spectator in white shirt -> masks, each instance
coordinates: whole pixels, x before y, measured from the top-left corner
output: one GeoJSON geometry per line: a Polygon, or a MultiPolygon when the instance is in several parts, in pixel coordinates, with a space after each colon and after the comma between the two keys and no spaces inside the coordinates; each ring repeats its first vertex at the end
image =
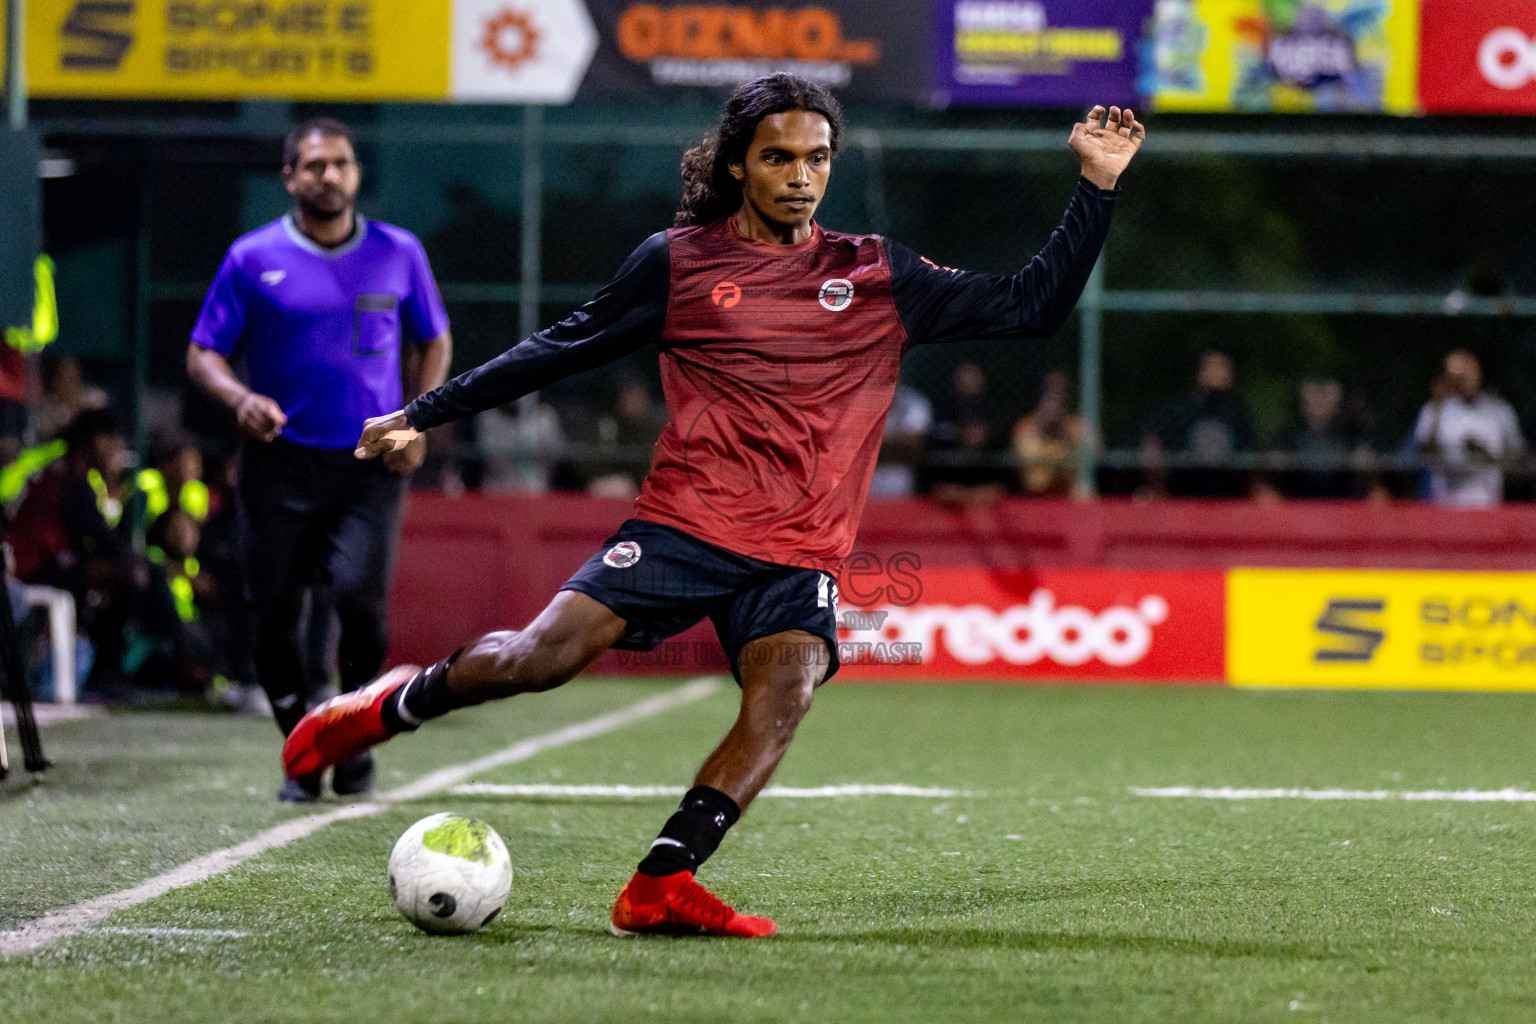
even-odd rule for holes
{"type": "Polygon", "coordinates": [[[1430,499],[1438,504],[1462,507],[1487,507],[1497,505],[1503,497],[1503,465],[1523,452],[1525,445],[1513,408],[1506,401],[1483,391],[1481,367],[1476,357],[1466,350],[1456,350],[1446,356],[1444,377],[1445,393],[1432,399],[1421,410],[1414,433],[1414,441],[1429,463],[1430,499]]]}
{"type": "Polygon", "coordinates": [[[922,459],[928,435],[933,423],[932,404],[923,394],[905,384],[898,384],[887,416],[879,459],[868,493],[871,498],[899,498],[914,495],[916,488],[916,466],[922,459]]]}

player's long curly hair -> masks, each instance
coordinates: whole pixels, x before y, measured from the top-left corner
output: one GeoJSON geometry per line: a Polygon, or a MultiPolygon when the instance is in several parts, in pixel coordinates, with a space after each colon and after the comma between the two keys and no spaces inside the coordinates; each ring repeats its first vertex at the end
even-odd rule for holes
{"type": "Polygon", "coordinates": [[[688,150],[682,159],[683,196],[673,224],[679,227],[708,223],[738,211],[742,202],[741,185],[729,172],[730,162],[743,162],[758,125],[766,116],[798,110],[820,114],[829,122],[832,152],[836,153],[843,124],[842,108],[829,89],[804,77],[779,71],[739,85],[728,98],[719,127],[698,146],[688,150]]]}

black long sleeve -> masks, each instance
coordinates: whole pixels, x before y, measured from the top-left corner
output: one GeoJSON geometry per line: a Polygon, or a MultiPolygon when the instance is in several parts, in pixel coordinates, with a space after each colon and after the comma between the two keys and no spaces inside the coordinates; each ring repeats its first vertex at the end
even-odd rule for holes
{"type": "Polygon", "coordinates": [[[666,318],[670,274],[667,235],[663,231],[650,237],[628,257],[613,279],[590,301],[560,323],[535,334],[485,364],[464,373],[414,400],[404,409],[407,420],[416,430],[425,430],[501,405],[569,376],[609,363],[660,339],[666,318]]]}
{"type": "Polygon", "coordinates": [[[885,240],[891,266],[893,299],[911,345],[965,340],[1050,336],[1064,323],[1081,294],[1104,243],[1119,190],[1104,190],[1081,178],[1060,224],[1040,252],[1015,276],[994,275],[940,267],[901,244],[885,240]]]}

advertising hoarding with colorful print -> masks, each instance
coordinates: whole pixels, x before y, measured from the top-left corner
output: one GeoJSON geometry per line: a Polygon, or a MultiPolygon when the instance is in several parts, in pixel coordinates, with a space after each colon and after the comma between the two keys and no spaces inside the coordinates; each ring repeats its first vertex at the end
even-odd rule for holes
{"type": "Polygon", "coordinates": [[[566,103],[574,96],[596,48],[596,32],[582,0],[315,0],[279,3],[238,0],[137,0],[130,2],[87,0],[32,0],[27,7],[28,87],[39,97],[214,100],[256,98],[307,100],[435,100],[566,103]]]}
{"type": "Polygon", "coordinates": [[[882,679],[1115,680],[1218,684],[1224,679],[1224,573],[1217,571],[1038,570],[1026,572],[994,572],[979,568],[903,568],[893,562],[888,575],[871,577],[880,585],[866,587],[844,568],[839,606],[841,677],[882,679]]]}
{"type": "Polygon", "coordinates": [[[1520,573],[1482,573],[1237,569],[1228,574],[1228,681],[1236,686],[1482,690],[1536,690],[1536,575],[1520,573]]]}
{"type": "Polygon", "coordinates": [[[1076,106],[1094,103],[1125,104],[1136,102],[1137,43],[1152,11],[1152,0],[935,0],[933,7],[933,105],[1076,106]]]}
{"type": "Polygon", "coordinates": [[[1423,110],[1430,113],[1501,114],[1536,114],[1536,4],[1525,0],[1422,0],[1422,25],[1420,71],[1420,93],[1423,110]]]}
{"type": "Polygon", "coordinates": [[[582,96],[627,95],[673,96],[706,89],[709,95],[771,71],[791,71],[832,87],[851,98],[912,104],[925,99],[928,80],[928,0],[818,0],[811,2],[686,3],[621,0],[588,0],[601,40],[594,64],[583,87],[582,96]]]}
{"type": "Polygon", "coordinates": [[[1154,109],[1166,111],[1337,112],[1413,113],[1417,107],[1419,13],[1417,0],[1158,0],[1142,39],[1139,91],[1151,99],[1154,109]]]}

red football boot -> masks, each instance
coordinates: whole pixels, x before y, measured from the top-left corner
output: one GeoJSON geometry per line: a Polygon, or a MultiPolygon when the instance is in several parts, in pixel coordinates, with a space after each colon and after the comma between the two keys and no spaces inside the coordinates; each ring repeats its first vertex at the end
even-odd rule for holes
{"type": "Polygon", "coordinates": [[[697,935],[751,938],[773,936],[777,930],[775,922],[767,918],[742,915],[731,908],[695,881],[692,872],[685,871],[667,876],[655,877],[637,873],[620,893],[613,907],[609,929],[615,936],[626,937],[640,934],[697,935]]]}
{"type": "Polygon", "coordinates": [[[381,719],[381,707],[399,688],[421,671],[419,666],[403,665],[393,668],[365,687],[330,699],[307,713],[288,736],[283,747],[282,756],[285,773],[291,778],[308,775],[357,755],[390,738],[381,719]]]}

